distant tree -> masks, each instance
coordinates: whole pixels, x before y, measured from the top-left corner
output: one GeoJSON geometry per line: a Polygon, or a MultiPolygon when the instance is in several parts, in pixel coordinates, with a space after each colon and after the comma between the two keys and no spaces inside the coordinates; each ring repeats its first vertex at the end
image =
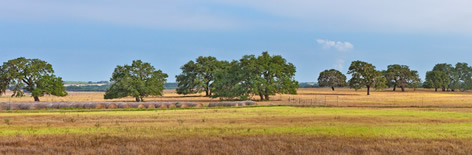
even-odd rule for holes
{"type": "Polygon", "coordinates": [[[393,64],[395,65],[389,65],[387,70],[383,72],[385,77],[387,81],[387,85],[392,86],[393,86],[393,91],[395,91],[397,86],[399,86],[403,92],[404,91],[406,87],[415,87],[415,89],[420,81],[420,79],[418,73],[414,70],[410,70],[409,66],[403,65],[393,64]]]}
{"type": "Polygon", "coordinates": [[[214,83],[214,93],[213,97],[230,98],[238,97],[241,99],[249,98],[254,95],[258,95],[261,100],[269,100],[269,95],[273,95],[278,93],[283,94],[296,94],[296,90],[298,87],[298,82],[294,80],[294,77],[296,69],[292,63],[288,63],[285,59],[280,56],[270,56],[267,52],[263,52],[261,56],[256,57],[253,55],[246,55],[239,61],[234,61],[230,63],[217,73],[217,77],[214,83]]]}
{"type": "Polygon", "coordinates": [[[29,91],[34,98],[34,101],[40,102],[39,97],[43,96],[46,94],[57,96],[66,96],[67,93],[64,87],[64,83],[61,77],[57,77],[53,74],[54,72],[52,65],[43,60],[37,59],[27,59],[23,57],[18,58],[10,60],[4,63],[1,68],[0,85],[0,92],[3,93],[11,86],[13,91],[13,97],[20,97],[24,96],[24,90],[29,91]]]}
{"type": "Polygon", "coordinates": [[[350,66],[349,69],[348,74],[352,74],[352,78],[349,81],[350,86],[357,90],[364,86],[367,88],[367,95],[370,95],[370,88],[375,87],[373,88],[380,89],[386,87],[385,83],[386,79],[381,76],[382,74],[381,72],[377,71],[373,65],[366,62],[361,61],[357,60],[359,61],[353,61],[350,66]]]}
{"type": "Polygon", "coordinates": [[[269,95],[275,95],[276,93],[285,94],[296,94],[296,90],[299,86],[297,81],[294,80],[295,72],[296,72],[296,68],[292,63],[288,63],[281,55],[270,56],[267,51],[262,53],[262,55],[257,57],[257,65],[260,74],[260,78],[256,78],[257,82],[257,94],[260,96],[261,100],[269,100],[269,95]]]}
{"type": "Polygon", "coordinates": [[[449,76],[445,73],[441,71],[429,71],[426,73],[426,77],[424,85],[425,88],[435,88],[435,90],[436,92],[438,88],[443,88],[447,87],[447,86],[450,81],[449,76]]]}
{"type": "Polygon", "coordinates": [[[196,59],[196,62],[190,60],[188,63],[181,67],[182,73],[176,76],[176,79],[178,83],[177,93],[182,94],[188,94],[199,93],[205,91],[206,96],[211,96],[212,83],[214,82],[215,76],[216,71],[222,68],[222,62],[217,60],[215,57],[210,56],[206,57],[201,56],[196,59]]]}
{"type": "Polygon", "coordinates": [[[251,99],[253,92],[250,90],[254,87],[251,85],[248,86],[248,82],[253,82],[247,79],[251,77],[243,76],[243,72],[238,61],[233,60],[231,63],[226,62],[223,68],[215,73],[215,81],[213,84],[213,92],[211,97],[216,98],[216,97],[223,98],[232,99],[237,98],[241,100],[251,99]]]}
{"type": "Polygon", "coordinates": [[[414,88],[415,91],[416,89],[416,88],[420,87],[421,83],[421,80],[417,71],[415,70],[413,70],[409,73],[411,74],[409,80],[409,86],[410,88],[414,88]]]}
{"type": "Polygon", "coordinates": [[[107,90],[104,96],[105,99],[109,99],[120,98],[130,96],[135,97],[137,103],[145,100],[142,98],[149,96],[161,96],[163,91],[165,82],[168,75],[164,73],[160,70],[156,70],[150,63],[144,62],[140,60],[134,60],[131,65],[117,66],[114,71],[110,80],[111,81],[111,85],[107,90]]]}
{"type": "Polygon", "coordinates": [[[452,92],[453,91],[459,87],[459,84],[460,86],[459,79],[457,72],[456,72],[454,67],[450,64],[443,63],[441,64],[436,64],[433,69],[433,71],[441,71],[443,72],[448,76],[449,80],[448,84],[443,87],[442,88],[443,91],[449,91],[450,88],[452,92]]]}
{"type": "Polygon", "coordinates": [[[463,91],[472,89],[472,67],[468,66],[468,64],[466,63],[457,63],[455,66],[455,71],[457,75],[459,85],[459,89],[460,87],[461,91],[463,91]]]}
{"type": "Polygon", "coordinates": [[[346,84],[346,76],[339,71],[334,69],[329,69],[331,70],[325,70],[322,72],[320,74],[318,78],[318,83],[320,87],[331,87],[332,91],[336,90],[335,89],[335,87],[344,87],[346,84]]]}

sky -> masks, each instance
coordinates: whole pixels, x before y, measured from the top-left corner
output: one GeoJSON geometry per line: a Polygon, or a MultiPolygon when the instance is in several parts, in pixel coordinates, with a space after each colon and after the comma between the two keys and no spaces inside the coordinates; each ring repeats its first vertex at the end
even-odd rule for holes
{"type": "Polygon", "coordinates": [[[394,1],[378,0],[269,0],[202,0],[198,1],[184,0],[161,1],[139,0],[87,0],[75,1],[53,0],[0,0],[0,61],[4,62],[18,57],[39,58],[52,64],[56,75],[61,76],[66,81],[94,81],[109,80],[114,69],[118,65],[130,64],[134,60],[138,59],[148,62],[169,75],[168,81],[173,83],[182,65],[200,56],[213,56],[222,60],[240,59],[244,55],[252,54],[259,55],[266,50],[272,55],[281,55],[297,67],[295,79],[304,82],[316,81],[320,71],[333,68],[346,73],[352,60],[360,60],[372,63],[379,70],[385,70],[388,65],[393,64],[409,65],[411,69],[419,71],[420,77],[424,78],[426,72],[432,69],[435,64],[465,62],[472,65],[472,0],[398,0],[394,1]]]}

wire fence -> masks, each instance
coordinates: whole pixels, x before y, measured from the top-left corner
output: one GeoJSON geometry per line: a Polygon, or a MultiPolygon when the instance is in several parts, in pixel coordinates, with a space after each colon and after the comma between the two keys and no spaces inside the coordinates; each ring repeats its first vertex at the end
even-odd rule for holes
{"type": "Polygon", "coordinates": [[[373,106],[381,106],[418,107],[472,107],[472,96],[407,96],[403,95],[399,96],[394,95],[388,96],[352,96],[330,95],[320,95],[318,96],[313,96],[309,97],[305,96],[295,96],[281,97],[276,101],[272,102],[276,104],[287,105],[319,106],[346,106],[353,107],[360,106],[358,107],[373,106]]]}

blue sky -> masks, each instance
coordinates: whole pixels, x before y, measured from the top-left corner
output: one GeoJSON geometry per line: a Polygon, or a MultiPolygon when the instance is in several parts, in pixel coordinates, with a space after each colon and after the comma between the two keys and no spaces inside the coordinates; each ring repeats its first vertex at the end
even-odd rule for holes
{"type": "Polygon", "coordinates": [[[296,79],[300,81],[316,81],[319,72],[332,67],[346,73],[351,60],[362,60],[372,63],[379,69],[385,69],[390,64],[405,64],[418,71],[421,77],[437,63],[447,63],[466,62],[472,65],[472,2],[465,0],[399,0],[395,1],[361,0],[356,1],[346,0],[300,0],[296,1],[268,0],[253,1],[248,0],[156,1],[137,0],[133,1],[115,0],[94,0],[72,1],[48,0],[39,1],[31,0],[1,0],[0,5],[0,61],[4,62],[17,57],[38,58],[45,60],[52,64],[56,74],[65,80],[84,81],[108,80],[116,65],[130,64],[132,60],[139,59],[149,62],[169,75],[168,81],[175,82],[175,75],[180,73],[180,66],[199,56],[212,56],[226,60],[238,59],[247,54],[258,54],[268,50],[270,54],[281,55],[297,66],[296,79]]]}

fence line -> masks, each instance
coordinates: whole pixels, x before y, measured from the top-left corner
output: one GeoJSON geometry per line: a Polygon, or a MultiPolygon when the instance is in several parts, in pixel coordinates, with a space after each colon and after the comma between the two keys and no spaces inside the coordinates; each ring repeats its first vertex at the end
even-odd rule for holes
{"type": "Polygon", "coordinates": [[[472,96],[414,96],[400,95],[402,96],[393,95],[388,97],[382,96],[367,96],[357,97],[337,95],[317,95],[309,97],[305,96],[303,97],[297,96],[290,96],[287,98],[280,97],[279,102],[280,104],[293,105],[302,105],[325,106],[402,106],[400,107],[409,106],[421,107],[432,106],[468,106],[472,107],[472,96]]]}

